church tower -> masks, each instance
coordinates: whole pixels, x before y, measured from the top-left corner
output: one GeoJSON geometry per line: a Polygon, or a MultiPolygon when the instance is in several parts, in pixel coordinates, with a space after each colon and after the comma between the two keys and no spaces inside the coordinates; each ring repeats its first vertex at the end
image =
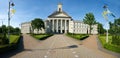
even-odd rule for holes
{"type": "Polygon", "coordinates": [[[62,12],[62,4],[60,3],[58,3],[58,11],[57,9],[58,12],[62,12]]]}

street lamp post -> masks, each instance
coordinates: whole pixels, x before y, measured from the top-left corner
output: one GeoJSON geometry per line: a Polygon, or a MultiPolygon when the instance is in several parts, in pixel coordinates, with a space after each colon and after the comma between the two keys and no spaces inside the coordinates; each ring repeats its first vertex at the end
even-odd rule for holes
{"type": "Polygon", "coordinates": [[[10,39],[10,25],[11,13],[10,8],[14,6],[14,3],[10,1],[12,0],[9,0],[8,13],[8,39],[10,39]]]}

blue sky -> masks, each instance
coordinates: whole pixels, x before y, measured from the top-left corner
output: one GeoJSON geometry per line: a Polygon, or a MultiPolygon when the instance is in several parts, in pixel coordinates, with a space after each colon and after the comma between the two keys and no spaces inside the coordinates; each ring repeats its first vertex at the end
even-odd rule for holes
{"type": "MultiPolygon", "coordinates": [[[[86,13],[92,12],[94,14],[96,21],[102,23],[104,26],[105,27],[106,22],[104,18],[102,16],[103,8],[102,8],[104,4],[107,4],[111,12],[113,12],[116,17],[119,18],[120,16],[120,0],[12,0],[15,4],[14,9],[16,9],[16,13],[15,14],[11,19],[11,25],[15,27],[20,27],[20,24],[23,22],[27,22],[33,20],[35,18],[41,18],[45,20],[46,18],[47,20],[47,16],[48,16],[56,10],[57,10],[57,5],[60,1],[63,5],[63,10],[69,14],[74,20],[80,20],[82,21],[86,13]]],[[[7,25],[7,20],[8,4],[8,0],[0,0],[0,24],[1,27],[1,22],[3,21],[3,23],[7,25]],[[1,19],[3,19],[2,21],[1,19]]],[[[107,17],[110,19],[108,20],[113,22],[114,18],[111,16],[107,17]]]]}

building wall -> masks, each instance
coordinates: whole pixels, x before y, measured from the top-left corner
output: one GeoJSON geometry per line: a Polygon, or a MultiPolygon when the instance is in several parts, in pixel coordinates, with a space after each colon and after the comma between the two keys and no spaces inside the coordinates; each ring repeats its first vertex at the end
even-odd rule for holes
{"type": "Polygon", "coordinates": [[[92,28],[91,33],[94,34],[98,34],[98,30],[97,27],[98,29],[97,25],[96,23],[96,25],[92,25],[92,28]]]}
{"type": "MultiPolygon", "coordinates": [[[[70,33],[83,34],[89,34],[90,33],[89,30],[90,29],[89,25],[85,24],[82,22],[70,20],[69,21],[68,28],[69,26],[68,31],[70,33]]],[[[51,33],[52,32],[51,29],[52,31],[50,23],[52,22],[50,22],[46,23],[48,21],[45,21],[45,25],[45,29],[44,29],[37,31],[37,29],[34,30],[34,33],[38,34],[36,33],[47,33],[45,32],[51,33]]],[[[26,23],[22,23],[21,26],[21,32],[24,33],[30,33],[30,30],[32,30],[31,25],[31,23],[29,22],[24,22],[26,23]]],[[[97,29],[97,25],[92,25],[91,35],[92,34],[98,34],[97,29]]]]}
{"type": "Polygon", "coordinates": [[[24,22],[26,23],[22,23],[21,26],[21,33],[30,33],[31,23],[29,22],[24,22]]]}
{"type": "Polygon", "coordinates": [[[69,30],[68,28],[69,32],[69,33],[73,33],[73,27],[74,29],[73,25],[74,25],[72,20],[70,21],[69,22],[69,30]]]}
{"type": "MultiPolygon", "coordinates": [[[[30,33],[32,31],[31,22],[24,22],[26,23],[22,23],[21,26],[21,33],[26,34],[26,33],[30,33]]],[[[34,32],[35,34],[40,33],[45,33],[45,30],[44,29],[37,31],[37,29],[35,29],[34,32]]]]}
{"type": "MultiPolygon", "coordinates": [[[[90,33],[89,29],[90,29],[89,25],[82,23],[84,22],[76,21],[70,21],[69,26],[69,33],[84,34],[89,34],[90,33]]],[[[92,25],[91,35],[92,34],[97,34],[98,33],[97,30],[97,25],[92,25]]]]}

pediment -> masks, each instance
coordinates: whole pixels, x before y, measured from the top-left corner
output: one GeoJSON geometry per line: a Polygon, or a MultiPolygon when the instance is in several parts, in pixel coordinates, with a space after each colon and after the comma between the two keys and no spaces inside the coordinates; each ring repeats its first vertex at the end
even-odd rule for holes
{"type": "Polygon", "coordinates": [[[64,18],[62,17],[67,18],[71,18],[67,13],[63,11],[61,12],[56,11],[47,17],[52,18],[64,18]]]}
{"type": "Polygon", "coordinates": [[[60,13],[53,16],[57,17],[69,17],[69,16],[63,13],[60,13]]]}

